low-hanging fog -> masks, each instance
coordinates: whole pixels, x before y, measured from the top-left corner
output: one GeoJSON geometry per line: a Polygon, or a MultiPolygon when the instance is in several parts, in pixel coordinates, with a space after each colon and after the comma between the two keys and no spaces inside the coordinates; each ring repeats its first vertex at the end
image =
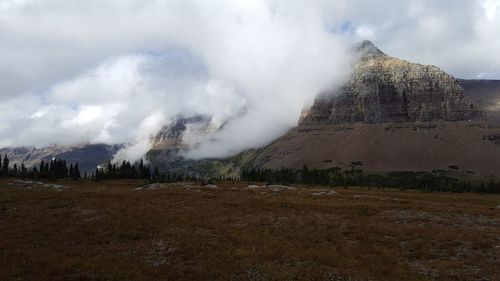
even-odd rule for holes
{"type": "Polygon", "coordinates": [[[137,160],[150,148],[152,136],[176,117],[208,116],[214,128],[225,124],[219,132],[210,137],[188,136],[199,144],[185,155],[191,158],[221,157],[268,143],[296,124],[303,106],[311,102],[319,91],[339,84],[348,75],[351,59],[348,50],[353,43],[363,39],[373,40],[385,53],[421,62],[436,64],[455,75],[466,78],[500,78],[500,58],[496,53],[500,46],[500,1],[436,1],[425,0],[403,3],[394,0],[374,1],[239,0],[216,0],[212,1],[190,0],[143,1],[137,0],[0,0],[0,143],[0,147],[17,146],[75,145],[89,143],[128,144],[116,157],[123,159],[137,160]]]}

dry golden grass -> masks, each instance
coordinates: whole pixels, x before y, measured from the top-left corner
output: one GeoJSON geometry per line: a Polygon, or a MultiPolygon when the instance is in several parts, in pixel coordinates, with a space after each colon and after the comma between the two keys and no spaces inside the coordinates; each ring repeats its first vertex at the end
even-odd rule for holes
{"type": "Polygon", "coordinates": [[[31,190],[8,187],[5,180],[0,182],[0,280],[433,280],[500,280],[500,208],[500,195],[432,193],[354,188],[336,188],[337,194],[329,196],[312,196],[319,190],[307,188],[277,192],[264,188],[252,190],[243,188],[243,183],[223,183],[215,190],[202,189],[198,191],[177,187],[138,191],[134,188],[143,185],[141,181],[57,182],[74,188],[66,191],[39,189],[31,190]]]}

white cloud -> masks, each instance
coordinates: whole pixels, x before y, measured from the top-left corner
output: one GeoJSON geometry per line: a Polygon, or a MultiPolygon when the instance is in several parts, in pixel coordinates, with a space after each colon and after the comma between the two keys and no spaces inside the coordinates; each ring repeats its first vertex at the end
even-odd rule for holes
{"type": "Polygon", "coordinates": [[[481,77],[500,78],[500,21],[498,0],[471,1],[467,0],[368,1],[364,0],[309,1],[303,0],[208,1],[194,0],[141,1],[137,0],[110,1],[94,0],[0,0],[0,114],[0,146],[93,143],[130,143],[130,157],[136,157],[149,148],[148,138],[177,114],[211,116],[214,126],[232,120],[212,138],[199,138],[193,135],[191,141],[203,143],[187,155],[194,157],[226,156],[246,148],[263,145],[280,135],[296,123],[304,103],[310,102],[317,92],[342,79],[349,71],[349,59],[345,52],[350,44],[361,39],[372,39],[386,53],[414,61],[438,65],[455,76],[467,78],[481,77]],[[331,29],[346,24],[349,28],[331,29]]]}
{"type": "Polygon", "coordinates": [[[360,25],[356,30],[356,35],[360,38],[364,40],[372,40],[376,39],[376,32],[374,28],[372,26],[368,25],[360,25]]]}
{"type": "Polygon", "coordinates": [[[500,0],[486,0],[482,2],[482,3],[486,18],[490,21],[494,21],[496,19],[497,13],[500,7],[500,0]]]}

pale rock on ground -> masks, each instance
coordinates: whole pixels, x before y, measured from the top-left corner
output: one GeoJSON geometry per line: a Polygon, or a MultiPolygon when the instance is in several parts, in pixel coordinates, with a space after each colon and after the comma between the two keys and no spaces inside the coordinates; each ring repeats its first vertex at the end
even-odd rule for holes
{"type": "Polygon", "coordinates": [[[15,180],[14,180],[6,185],[17,188],[35,189],[46,188],[57,190],[59,191],[62,190],[69,189],[69,187],[63,185],[51,184],[35,181],[15,180]]]}

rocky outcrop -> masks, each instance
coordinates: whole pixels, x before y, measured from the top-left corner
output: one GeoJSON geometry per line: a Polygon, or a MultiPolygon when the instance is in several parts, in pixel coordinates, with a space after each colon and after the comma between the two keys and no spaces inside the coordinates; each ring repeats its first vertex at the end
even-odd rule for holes
{"type": "Polygon", "coordinates": [[[317,97],[307,116],[301,119],[301,125],[356,123],[383,123],[424,121],[424,122],[440,120],[452,121],[480,120],[485,118],[484,112],[480,110],[476,104],[466,97],[459,81],[444,72],[437,67],[412,63],[388,56],[378,49],[368,40],[355,47],[360,56],[349,79],[345,85],[339,89],[323,93],[317,97]]]}
{"type": "MultiPolygon", "coordinates": [[[[266,147],[257,151],[251,162],[253,166],[267,168],[277,168],[286,167],[299,169],[305,164],[311,167],[322,169],[337,167],[347,167],[353,162],[362,163],[363,170],[370,172],[411,171],[445,171],[467,177],[478,176],[500,176],[500,144],[499,140],[500,131],[486,122],[488,117],[475,101],[471,100],[458,80],[434,66],[428,66],[409,62],[388,56],[366,40],[353,49],[359,54],[359,59],[353,68],[352,74],[342,87],[318,95],[312,107],[303,110],[298,126],[266,147]]],[[[489,93],[492,86],[489,82],[482,87],[474,81],[475,88],[468,82],[466,88],[483,89],[489,93]]],[[[488,96],[482,92],[481,97],[488,96]]]]}
{"type": "Polygon", "coordinates": [[[174,119],[169,125],[163,127],[161,131],[157,134],[153,140],[153,149],[173,149],[178,150],[186,147],[187,143],[183,139],[186,135],[192,133],[193,130],[198,135],[206,135],[211,133],[215,130],[211,126],[211,119],[207,117],[203,116],[193,116],[195,117],[185,118],[179,117],[174,119]]]}
{"type": "Polygon", "coordinates": [[[387,55],[366,40],[353,49],[360,57],[343,87],[319,94],[313,106],[303,110],[298,126],[266,147],[256,150],[249,150],[228,159],[220,160],[211,159],[197,161],[180,158],[178,151],[186,148],[185,137],[192,129],[211,134],[210,121],[202,118],[179,119],[163,130],[156,139],[155,149],[149,152],[149,160],[164,170],[189,172],[193,174],[214,176],[225,175],[237,176],[242,167],[280,168],[285,167],[301,169],[305,163],[310,167],[325,169],[335,167],[347,167],[353,162],[361,162],[364,170],[370,172],[411,171],[448,171],[467,176],[500,176],[500,131],[490,127],[485,121],[487,117],[478,104],[485,104],[477,97],[487,97],[483,94],[474,95],[472,101],[462,87],[461,82],[469,89],[473,88],[470,83],[459,81],[436,67],[407,62],[387,55]]]}
{"type": "Polygon", "coordinates": [[[219,176],[220,174],[211,173],[220,169],[226,170],[226,164],[223,159],[221,161],[212,159],[206,160],[196,160],[186,159],[183,155],[183,153],[196,146],[201,142],[213,136],[223,125],[214,124],[209,116],[197,116],[187,117],[177,116],[152,139],[152,149],[147,153],[146,157],[150,164],[159,168],[160,170],[173,173],[189,173],[192,175],[206,176],[204,175],[219,176]]]}

